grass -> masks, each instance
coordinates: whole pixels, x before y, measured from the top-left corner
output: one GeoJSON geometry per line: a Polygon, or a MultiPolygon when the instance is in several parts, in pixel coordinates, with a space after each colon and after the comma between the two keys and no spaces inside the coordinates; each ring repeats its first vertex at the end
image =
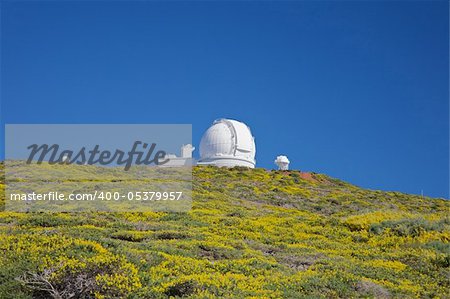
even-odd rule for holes
{"type": "MultiPolygon", "coordinates": [[[[0,298],[47,298],[52,296],[51,287],[59,294],[74,294],[80,298],[165,298],[172,297],[207,298],[448,298],[449,278],[449,201],[399,193],[365,190],[322,174],[304,175],[297,171],[269,171],[262,169],[196,167],[193,171],[193,208],[186,213],[149,212],[135,213],[28,213],[0,212],[0,298]]],[[[106,174],[101,179],[112,180],[112,175],[106,174]]],[[[67,171],[80,172],[65,165],[67,171]]]]}

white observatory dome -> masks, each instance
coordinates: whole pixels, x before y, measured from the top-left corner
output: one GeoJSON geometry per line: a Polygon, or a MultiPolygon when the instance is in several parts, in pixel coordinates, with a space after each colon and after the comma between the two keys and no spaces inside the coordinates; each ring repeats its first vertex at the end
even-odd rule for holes
{"type": "Polygon", "coordinates": [[[276,160],[274,162],[278,167],[279,170],[288,170],[289,168],[290,161],[289,160],[287,157],[288,156],[281,155],[279,156],[277,156],[276,160]]]}
{"type": "Polygon", "coordinates": [[[198,162],[199,165],[210,165],[231,167],[236,166],[243,166],[251,168],[255,168],[255,157],[256,149],[254,139],[248,126],[241,122],[235,120],[225,119],[217,119],[213,124],[204,134],[200,143],[200,159],[198,162]]]}

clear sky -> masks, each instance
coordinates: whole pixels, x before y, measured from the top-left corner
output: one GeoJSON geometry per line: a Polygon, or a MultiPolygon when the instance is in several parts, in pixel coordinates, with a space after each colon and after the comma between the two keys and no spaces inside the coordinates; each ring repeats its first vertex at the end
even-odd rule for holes
{"type": "MultiPolygon", "coordinates": [[[[250,126],[256,138],[258,167],[273,168],[273,159],[280,154],[288,155],[293,169],[324,173],[367,188],[407,192],[449,198],[449,9],[447,1],[290,1],[286,2],[272,1],[189,1],[183,2],[129,1],[1,1],[1,124],[18,123],[188,123],[193,125],[193,143],[197,146],[202,134],[216,118],[226,117],[243,121],[250,126]]],[[[5,156],[1,146],[0,157],[5,156]]]]}

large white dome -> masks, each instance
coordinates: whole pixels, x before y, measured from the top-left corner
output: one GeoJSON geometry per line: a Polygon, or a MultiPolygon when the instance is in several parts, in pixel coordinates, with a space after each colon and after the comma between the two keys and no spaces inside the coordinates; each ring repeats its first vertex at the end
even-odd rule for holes
{"type": "Polygon", "coordinates": [[[229,119],[221,119],[214,121],[213,125],[204,133],[200,143],[200,159],[198,164],[203,165],[211,165],[231,167],[236,166],[243,166],[253,168],[255,167],[255,157],[256,149],[254,139],[248,126],[241,122],[229,119]]]}

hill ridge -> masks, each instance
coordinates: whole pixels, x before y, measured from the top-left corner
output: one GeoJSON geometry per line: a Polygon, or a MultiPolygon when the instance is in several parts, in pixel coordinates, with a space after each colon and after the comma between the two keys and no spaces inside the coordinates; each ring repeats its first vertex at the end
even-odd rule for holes
{"type": "Polygon", "coordinates": [[[366,190],[326,175],[310,173],[313,180],[303,178],[299,171],[270,171],[263,169],[202,167],[193,167],[193,208],[186,213],[149,212],[133,213],[26,213],[0,212],[0,292],[0,298],[39,298],[52,296],[49,291],[35,289],[36,282],[48,281],[59,295],[79,290],[78,282],[88,286],[79,296],[86,298],[164,298],[173,297],[202,298],[407,298],[448,298],[450,222],[448,215],[449,201],[393,192],[366,190]]]}

